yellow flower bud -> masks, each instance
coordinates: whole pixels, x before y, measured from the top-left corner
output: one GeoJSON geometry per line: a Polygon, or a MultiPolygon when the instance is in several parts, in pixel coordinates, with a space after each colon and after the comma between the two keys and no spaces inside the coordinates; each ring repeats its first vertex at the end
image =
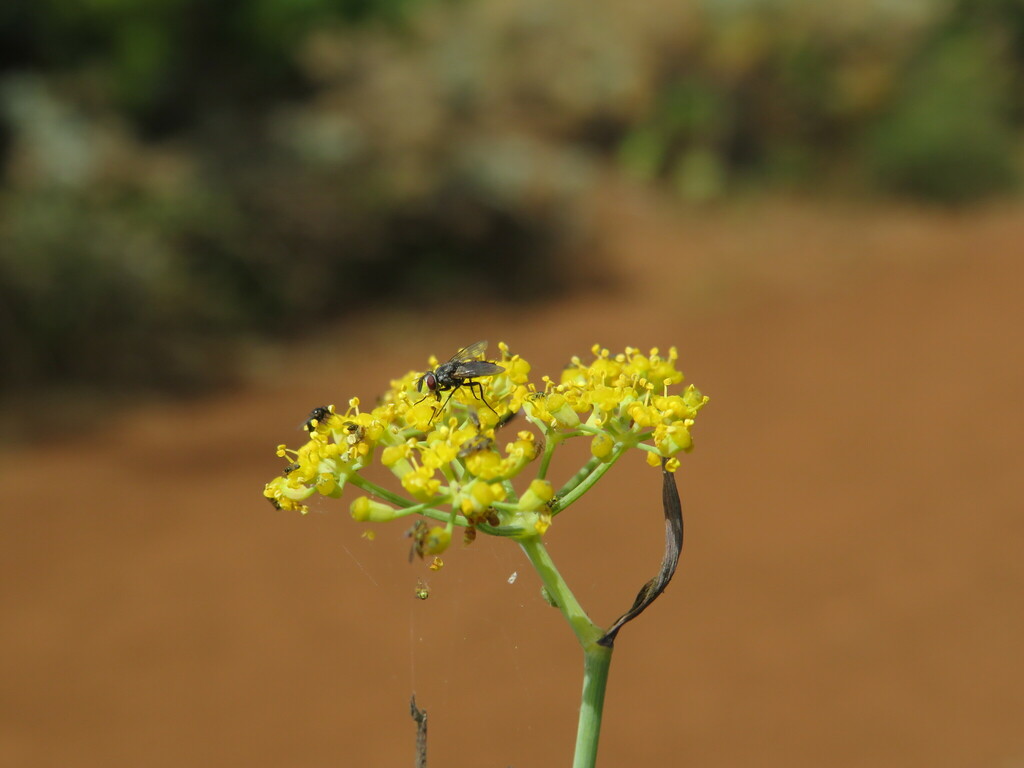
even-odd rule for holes
{"type": "Polygon", "coordinates": [[[325,496],[331,496],[335,497],[340,496],[341,489],[334,475],[327,473],[322,473],[318,475],[316,482],[316,490],[321,494],[325,496]]]}
{"type": "Polygon", "coordinates": [[[613,451],[615,443],[614,439],[606,433],[602,432],[594,437],[591,442],[591,452],[593,456],[603,461],[607,460],[611,455],[613,451]]]}
{"type": "Polygon", "coordinates": [[[535,511],[546,505],[554,496],[554,488],[548,480],[534,479],[525,493],[521,497],[518,505],[519,509],[526,511],[535,511]]]}
{"type": "Polygon", "coordinates": [[[481,512],[489,507],[498,499],[493,491],[494,486],[482,480],[477,480],[463,489],[463,496],[460,503],[461,510],[464,515],[470,515],[481,512]]]}
{"type": "Polygon", "coordinates": [[[354,520],[361,522],[387,522],[395,519],[398,514],[398,510],[388,505],[365,496],[361,496],[353,501],[350,507],[350,513],[354,520]]]}
{"type": "Polygon", "coordinates": [[[565,429],[572,429],[579,425],[580,420],[578,415],[563,395],[554,393],[546,397],[546,409],[554,423],[554,426],[565,429]]]}
{"type": "Polygon", "coordinates": [[[423,545],[422,550],[425,555],[438,555],[444,552],[450,544],[451,540],[451,532],[445,528],[440,526],[434,526],[428,531],[423,540],[423,545]]]}

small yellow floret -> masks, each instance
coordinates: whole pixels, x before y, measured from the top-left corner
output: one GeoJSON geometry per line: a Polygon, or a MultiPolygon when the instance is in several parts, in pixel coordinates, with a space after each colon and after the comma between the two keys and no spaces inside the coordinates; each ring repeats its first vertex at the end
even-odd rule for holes
{"type": "Polygon", "coordinates": [[[518,384],[525,384],[528,380],[531,366],[528,362],[517,355],[504,363],[506,370],[506,374],[513,383],[518,384]]]}
{"type": "Polygon", "coordinates": [[[318,475],[316,482],[316,489],[321,495],[330,496],[340,494],[340,488],[336,478],[332,473],[322,473],[318,475]]]}
{"type": "Polygon", "coordinates": [[[451,540],[451,532],[445,528],[440,526],[434,526],[428,531],[423,540],[422,550],[425,555],[438,555],[442,553],[449,547],[451,540]]]}
{"type": "Polygon", "coordinates": [[[535,479],[531,483],[528,489],[522,496],[518,504],[519,509],[526,511],[535,511],[545,506],[554,496],[554,488],[548,480],[535,479]]]}
{"type": "Polygon", "coordinates": [[[494,491],[501,488],[500,484],[491,484],[479,479],[463,489],[463,494],[460,504],[461,512],[465,515],[469,516],[483,512],[500,498],[494,491]]]}
{"type": "Polygon", "coordinates": [[[434,470],[424,466],[420,466],[405,474],[401,478],[401,483],[406,490],[422,501],[426,501],[437,494],[441,485],[440,480],[433,478],[434,470]]]}
{"type": "Polygon", "coordinates": [[[614,438],[603,432],[594,436],[591,442],[591,452],[593,456],[603,461],[609,458],[612,454],[615,444],[614,438]]]}
{"type": "Polygon", "coordinates": [[[408,458],[412,450],[411,446],[406,443],[399,445],[388,446],[381,452],[381,462],[384,466],[389,468],[395,465],[399,460],[408,458]]]}
{"type": "Polygon", "coordinates": [[[694,413],[702,408],[710,399],[701,393],[695,386],[690,385],[683,394],[684,401],[689,408],[693,409],[694,413]]]}
{"type": "Polygon", "coordinates": [[[418,404],[411,406],[405,413],[405,420],[408,425],[420,431],[425,432],[430,428],[430,423],[434,416],[438,404],[429,398],[418,404]]]}
{"type": "Polygon", "coordinates": [[[667,425],[661,424],[655,429],[654,438],[656,444],[663,456],[669,457],[681,452],[687,452],[693,449],[693,442],[689,431],[694,422],[690,418],[667,425]]]}
{"type": "Polygon", "coordinates": [[[483,450],[472,454],[465,459],[466,469],[474,476],[487,480],[492,480],[503,476],[503,465],[501,456],[495,450],[483,450]]]}
{"type": "Polygon", "coordinates": [[[423,465],[432,469],[438,469],[454,461],[458,454],[458,449],[446,442],[435,441],[431,446],[422,452],[421,457],[423,465]]]}
{"type": "Polygon", "coordinates": [[[580,421],[578,414],[572,407],[567,399],[564,395],[557,393],[553,393],[545,398],[545,403],[546,409],[550,417],[549,423],[554,427],[565,429],[572,429],[578,426],[580,421]]]}
{"type": "Polygon", "coordinates": [[[602,385],[597,385],[589,393],[590,401],[594,408],[607,413],[618,407],[621,401],[623,392],[620,389],[602,385]]]}
{"type": "Polygon", "coordinates": [[[629,404],[627,408],[627,412],[634,422],[642,427],[652,427],[662,422],[662,414],[656,407],[644,404],[642,401],[637,400],[629,404]]]}

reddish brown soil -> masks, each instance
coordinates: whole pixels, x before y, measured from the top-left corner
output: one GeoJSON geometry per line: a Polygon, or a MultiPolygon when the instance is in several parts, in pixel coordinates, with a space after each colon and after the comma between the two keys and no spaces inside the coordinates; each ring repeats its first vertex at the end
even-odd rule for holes
{"type": "MultiPolygon", "coordinates": [[[[272,510],[259,493],[279,467],[274,444],[300,441],[296,426],[312,406],[358,394],[369,401],[391,376],[478,338],[506,339],[544,373],[593,344],[679,345],[684,372],[712,397],[679,475],[688,531],[680,572],[663,598],[619,636],[609,689],[601,766],[930,766],[1012,766],[1024,762],[1024,451],[1024,306],[1024,207],[1017,205],[960,214],[778,202],[684,213],[620,191],[606,199],[600,216],[616,281],[607,292],[516,311],[481,308],[474,320],[381,312],[367,315],[365,329],[262,361],[264,384],[202,404],[153,407],[124,416],[97,435],[78,436],[73,412],[45,445],[2,456],[4,504],[0,559],[0,766],[411,766],[414,728],[406,707],[411,691],[429,711],[431,766],[562,766],[570,764],[581,670],[577,646],[560,616],[539,598],[537,580],[511,543],[482,539],[469,549],[454,548],[440,574],[407,564],[403,525],[378,526],[376,543],[364,541],[342,502],[322,501],[308,517],[272,510]],[[412,586],[425,576],[432,598],[415,601],[412,586]]],[[[658,565],[662,540],[658,474],[633,457],[551,528],[550,548],[592,616],[605,623],[621,612],[658,565]]]]}

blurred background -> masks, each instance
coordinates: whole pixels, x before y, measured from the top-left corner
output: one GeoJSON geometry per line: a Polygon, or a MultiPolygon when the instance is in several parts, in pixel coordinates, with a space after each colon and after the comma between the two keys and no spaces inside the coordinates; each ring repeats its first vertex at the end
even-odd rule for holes
{"type": "MultiPolygon", "coordinates": [[[[537,767],[570,763],[582,671],[576,643],[514,545],[486,540],[451,550],[438,574],[408,563],[404,525],[380,526],[371,544],[340,501],[321,500],[307,517],[273,510],[260,495],[312,407],[374,397],[394,378],[482,338],[504,341],[549,376],[593,345],[679,347],[682,371],[711,398],[678,476],[688,531],[679,573],[664,597],[620,635],[608,693],[601,765],[1024,766],[1024,559],[1021,257],[1024,253],[1024,6],[1017,0],[904,0],[900,2],[532,0],[9,0],[0,6],[0,471],[5,493],[0,540],[0,766],[411,765],[415,749],[408,695],[429,711],[431,765],[537,767]],[[419,578],[430,582],[430,600],[412,598],[419,578]]],[[[662,545],[659,476],[633,456],[548,532],[551,551],[595,621],[611,623],[658,567],[662,545]]]]}

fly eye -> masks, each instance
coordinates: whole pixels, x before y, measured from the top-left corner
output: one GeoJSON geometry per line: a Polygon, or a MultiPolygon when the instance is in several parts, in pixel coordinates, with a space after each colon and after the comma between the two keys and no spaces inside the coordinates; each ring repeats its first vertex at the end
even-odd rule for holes
{"type": "Polygon", "coordinates": [[[426,385],[429,391],[433,391],[436,387],[437,383],[436,377],[431,373],[424,377],[426,385]]]}

